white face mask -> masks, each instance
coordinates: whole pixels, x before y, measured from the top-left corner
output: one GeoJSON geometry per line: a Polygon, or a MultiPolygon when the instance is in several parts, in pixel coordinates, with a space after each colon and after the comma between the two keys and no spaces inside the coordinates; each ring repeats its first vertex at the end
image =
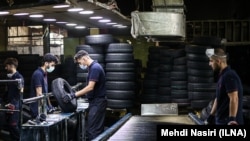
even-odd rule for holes
{"type": "Polygon", "coordinates": [[[13,74],[12,73],[8,73],[7,76],[8,78],[12,78],[13,74]]]}
{"type": "Polygon", "coordinates": [[[45,70],[49,73],[50,73],[54,71],[55,67],[53,66],[51,66],[45,70]]]}
{"type": "Polygon", "coordinates": [[[88,69],[87,68],[87,67],[88,66],[79,64],[79,67],[84,70],[88,69]]]}

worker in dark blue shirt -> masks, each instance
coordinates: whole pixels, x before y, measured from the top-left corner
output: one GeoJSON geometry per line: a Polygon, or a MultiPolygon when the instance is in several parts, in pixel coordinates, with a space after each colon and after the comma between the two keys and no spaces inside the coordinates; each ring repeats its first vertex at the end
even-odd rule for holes
{"type": "MultiPolygon", "coordinates": [[[[44,94],[48,93],[48,86],[47,73],[51,73],[55,68],[56,63],[57,65],[58,60],[56,56],[50,53],[48,53],[44,55],[42,59],[42,63],[40,67],[34,71],[32,75],[31,82],[30,97],[34,97],[43,95],[44,94]]],[[[32,118],[36,118],[40,113],[42,111],[38,109],[42,107],[43,106],[38,104],[40,103],[39,101],[37,102],[31,103],[30,106],[32,118]]],[[[46,103],[47,101],[47,105],[48,113],[53,107],[51,104],[49,97],[48,96],[46,103]]]]}
{"type": "Polygon", "coordinates": [[[219,78],[217,84],[216,93],[216,97],[213,104],[210,114],[207,119],[206,122],[211,125],[214,121],[216,125],[242,125],[244,124],[243,115],[243,89],[242,84],[240,78],[236,72],[230,68],[231,67],[227,65],[227,56],[224,50],[219,48],[215,48],[217,49],[208,49],[207,48],[206,53],[210,60],[209,63],[213,70],[219,72],[219,78]]]}
{"type": "MultiPolygon", "coordinates": [[[[20,110],[20,94],[22,94],[24,89],[24,79],[22,75],[17,71],[18,64],[18,60],[15,58],[7,58],[4,63],[5,68],[7,72],[7,75],[8,79],[13,80],[17,80],[17,79],[21,82],[9,82],[7,85],[7,91],[8,93],[7,98],[8,104],[4,105],[9,109],[14,110],[20,110]]],[[[19,112],[13,111],[6,113],[7,117],[10,134],[10,138],[11,137],[13,141],[19,141],[20,135],[19,130],[19,112]]]]}
{"type": "Polygon", "coordinates": [[[105,73],[103,67],[96,61],[92,59],[91,58],[87,52],[83,50],[81,50],[76,53],[74,57],[75,61],[79,64],[80,68],[84,69],[88,69],[87,84],[83,89],[74,93],[68,94],[63,97],[63,101],[67,103],[71,101],[73,99],[77,97],[79,97],[85,94],[88,99],[89,103],[87,122],[87,128],[86,128],[88,140],[91,140],[95,138],[101,133],[104,131],[104,123],[107,104],[106,95],[105,77],[105,73]]]}

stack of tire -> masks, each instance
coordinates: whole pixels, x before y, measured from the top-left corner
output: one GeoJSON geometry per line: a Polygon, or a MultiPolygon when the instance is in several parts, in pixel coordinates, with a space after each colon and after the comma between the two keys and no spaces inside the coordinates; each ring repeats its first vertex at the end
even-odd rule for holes
{"type": "Polygon", "coordinates": [[[156,102],[159,103],[171,103],[171,80],[170,75],[173,68],[173,58],[171,53],[172,51],[172,49],[170,49],[167,47],[162,47],[159,54],[160,55],[156,54],[159,56],[159,61],[158,59],[159,64],[158,75],[158,79],[157,77],[158,82],[157,97],[156,102]]]}
{"type": "Polygon", "coordinates": [[[212,48],[209,46],[205,46],[190,44],[189,44],[185,46],[187,61],[188,85],[188,97],[190,101],[191,107],[192,108],[196,110],[200,110],[208,105],[208,104],[211,100],[215,94],[216,88],[216,84],[214,81],[214,74],[212,69],[209,65],[209,62],[205,52],[207,48],[212,48]]]}
{"type": "Polygon", "coordinates": [[[243,95],[244,93],[243,98],[243,110],[244,124],[249,125],[250,125],[250,87],[248,86],[243,86],[243,95]]]}
{"type": "Polygon", "coordinates": [[[106,92],[108,103],[108,108],[115,109],[125,109],[134,107],[135,103],[135,96],[136,96],[135,92],[136,82],[134,61],[133,48],[130,44],[126,43],[110,43],[106,50],[106,55],[105,59],[106,63],[106,92]]]}
{"type": "Polygon", "coordinates": [[[171,80],[171,94],[172,102],[178,104],[178,107],[185,107],[190,106],[190,103],[188,98],[187,79],[187,68],[186,64],[187,62],[185,49],[183,48],[179,49],[176,49],[172,51],[173,63],[173,69],[170,76],[171,80]]]}
{"type": "Polygon", "coordinates": [[[159,59],[160,61],[160,57],[161,47],[151,46],[148,49],[148,56],[147,67],[144,76],[143,80],[142,93],[140,99],[141,103],[156,103],[158,95],[157,96],[158,90],[158,73],[160,64],[159,59]]]}
{"type": "MultiPolygon", "coordinates": [[[[106,34],[101,34],[99,35],[89,35],[85,37],[85,43],[84,45],[80,45],[76,47],[75,52],[77,52],[80,50],[84,50],[88,52],[90,57],[94,60],[95,60],[102,65],[105,70],[105,50],[109,44],[114,42],[114,39],[112,35],[106,34]]],[[[76,65],[76,75],[77,83],[83,83],[82,87],[84,87],[86,85],[86,81],[88,73],[88,70],[86,69],[84,70],[79,67],[79,65],[76,65]]]]}

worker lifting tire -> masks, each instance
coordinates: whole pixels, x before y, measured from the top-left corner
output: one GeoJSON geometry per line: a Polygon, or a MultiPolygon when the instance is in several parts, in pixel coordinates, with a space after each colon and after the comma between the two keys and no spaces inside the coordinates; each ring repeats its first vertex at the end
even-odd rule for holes
{"type": "Polygon", "coordinates": [[[52,93],[55,97],[62,111],[62,112],[66,113],[75,112],[77,107],[77,100],[75,99],[73,99],[68,103],[63,102],[63,97],[68,94],[72,93],[73,91],[71,87],[67,81],[61,78],[57,78],[52,81],[52,93]]]}

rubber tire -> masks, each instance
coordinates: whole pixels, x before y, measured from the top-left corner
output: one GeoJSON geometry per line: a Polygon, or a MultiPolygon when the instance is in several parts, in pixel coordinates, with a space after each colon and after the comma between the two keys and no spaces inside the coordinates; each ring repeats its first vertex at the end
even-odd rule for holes
{"type": "Polygon", "coordinates": [[[71,87],[67,81],[62,78],[57,78],[52,81],[52,93],[55,97],[58,103],[61,108],[62,112],[66,113],[75,112],[77,108],[77,101],[76,99],[72,99],[69,103],[66,103],[62,101],[62,98],[66,95],[73,92],[72,88],[71,87]]]}
{"type": "Polygon", "coordinates": [[[89,35],[85,37],[85,43],[89,45],[104,45],[109,44],[114,42],[114,39],[112,35],[108,34],[101,34],[99,35],[89,35]]]}

